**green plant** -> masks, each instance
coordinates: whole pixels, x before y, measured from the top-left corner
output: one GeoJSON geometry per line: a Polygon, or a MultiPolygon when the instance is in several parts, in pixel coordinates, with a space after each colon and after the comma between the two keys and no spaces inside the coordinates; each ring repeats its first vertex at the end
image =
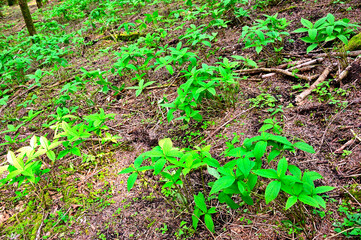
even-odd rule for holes
{"type": "Polygon", "coordinates": [[[210,231],[214,231],[214,225],[211,215],[217,212],[214,206],[208,209],[205,197],[207,193],[206,183],[202,174],[203,192],[199,191],[196,195],[194,187],[189,185],[187,179],[190,173],[196,171],[201,168],[206,167],[208,171],[217,181],[207,183],[210,187],[209,194],[209,199],[217,198],[220,203],[226,203],[230,208],[235,209],[239,208],[240,204],[235,202],[235,197],[240,197],[246,204],[253,205],[254,202],[252,196],[254,189],[260,181],[259,177],[263,177],[268,183],[264,195],[267,204],[274,200],[281,194],[288,197],[285,206],[286,211],[298,202],[318,208],[326,208],[326,203],[319,194],[330,191],[334,188],[327,186],[315,187],[314,181],[323,178],[319,173],[311,171],[302,172],[297,166],[288,164],[288,160],[283,155],[286,151],[295,152],[296,148],[311,153],[315,152],[311,146],[303,142],[290,143],[285,137],[264,132],[271,129],[276,132],[280,132],[276,121],[265,121],[265,127],[261,128],[261,134],[249,139],[245,139],[241,147],[234,146],[238,141],[237,135],[229,144],[223,155],[232,159],[223,166],[209,154],[211,146],[207,146],[202,148],[196,147],[196,150],[174,148],[171,140],[167,138],[159,141],[159,145],[148,152],[143,153],[134,161],[134,165],[119,172],[122,174],[131,173],[127,181],[128,191],[132,189],[137,179],[141,178],[168,202],[177,212],[184,210],[191,212],[192,199],[189,193],[192,193],[195,203],[193,213],[193,227],[197,227],[200,217],[204,215],[204,223],[210,231]],[[150,170],[162,177],[158,183],[162,183],[162,193],[158,191],[156,186],[147,180],[142,172],[150,170]],[[263,167],[263,158],[267,163],[267,168],[263,167]],[[277,162],[276,166],[275,168],[273,162],[277,162]],[[148,164],[143,164],[149,159],[148,164]],[[182,209],[177,210],[177,206],[182,209]]]}
{"type": "Polygon", "coordinates": [[[178,239],[182,239],[187,238],[192,236],[195,231],[191,228],[187,226],[188,223],[184,221],[181,221],[180,225],[178,229],[175,233],[176,238],[178,239]]]}
{"type": "Polygon", "coordinates": [[[339,211],[345,215],[347,216],[343,220],[343,222],[335,222],[334,225],[335,227],[336,225],[335,232],[340,233],[348,237],[355,236],[361,236],[361,214],[360,212],[354,213],[350,212],[346,207],[340,206],[339,211]]]}
{"type": "Polygon", "coordinates": [[[212,33],[212,35],[205,33],[206,29],[203,25],[198,26],[198,27],[193,24],[191,24],[189,29],[188,27],[184,35],[181,36],[180,39],[189,39],[187,42],[187,44],[191,44],[191,46],[195,46],[196,44],[201,43],[206,46],[211,47],[211,41],[212,41],[216,38],[217,34],[218,33],[212,33]]]}
{"type": "Polygon", "coordinates": [[[203,193],[199,192],[198,195],[194,195],[195,208],[192,215],[193,225],[194,229],[197,229],[197,226],[200,219],[200,217],[204,215],[204,222],[207,228],[212,232],[214,232],[214,225],[211,214],[217,213],[216,208],[214,207],[207,209],[207,205],[203,193]]]}
{"type": "Polygon", "coordinates": [[[252,106],[260,108],[271,107],[269,108],[273,108],[277,105],[276,104],[278,101],[274,96],[268,93],[262,93],[255,98],[250,98],[249,101],[250,101],[252,106]]]}
{"type": "Polygon", "coordinates": [[[16,156],[14,152],[9,151],[7,155],[7,160],[10,165],[1,166],[0,171],[2,173],[7,170],[9,172],[5,178],[1,179],[0,184],[2,185],[8,183],[10,180],[10,184],[17,182],[20,184],[24,182],[29,181],[33,183],[37,183],[40,179],[40,176],[48,172],[50,169],[41,169],[42,163],[39,156],[46,154],[49,159],[54,162],[56,158],[55,152],[52,150],[56,148],[63,142],[57,140],[50,142],[43,136],[39,139],[35,136],[33,136],[30,141],[30,145],[26,147],[21,148],[17,151],[20,153],[16,156]]]}
{"type": "Polygon", "coordinates": [[[257,19],[255,23],[250,27],[245,25],[242,29],[242,33],[240,39],[242,39],[245,44],[245,48],[255,47],[256,52],[259,53],[270,43],[274,49],[280,49],[282,46],[283,36],[289,36],[289,33],[285,31],[286,27],[290,24],[285,18],[277,19],[278,14],[272,15],[274,16],[264,15],[267,18],[264,20],[257,19]]]}
{"type": "Polygon", "coordinates": [[[142,78],[139,82],[139,86],[127,87],[127,89],[136,89],[136,97],[138,97],[142,92],[145,88],[153,84],[154,83],[156,82],[154,81],[152,81],[144,83],[144,81],[142,78]]]}
{"type": "Polygon", "coordinates": [[[293,31],[296,33],[300,33],[307,32],[309,36],[301,38],[304,42],[312,44],[307,48],[307,54],[319,46],[326,52],[327,52],[324,47],[325,43],[331,41],[335,40],[337,38],[343,42],[344,44],[348,44],[348,39],[355,29],[360,26],[353,24],[349,24],[350,20],[346,19],[335,21],[335,17],[329,13],[327,16],[316,21],[314,24],[308,20],[302,18],[301,22],[304,28],[300,28],[293,31]]]}

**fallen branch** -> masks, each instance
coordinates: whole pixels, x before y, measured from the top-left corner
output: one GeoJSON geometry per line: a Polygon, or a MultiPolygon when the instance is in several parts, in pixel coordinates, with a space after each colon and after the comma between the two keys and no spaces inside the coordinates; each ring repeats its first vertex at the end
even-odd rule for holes
{"type": "MultiPolygon", "coordinates": [[[[351,57],[356,57],[360,55],[361,55],[361,50],[356,50],[358,51],[352,51],[347,53],[341,52],[333,52],[329,53],[330,56],[343,56],[345,55],[351,57]]],[[[315,55],[310,54],[308,55],[314,57],[318,58],[323,57],[328,57],[328,55],[327,53],[324,53],[315,55]]]]}
{"type": "Polygon", "coordinates": [[[298,78],[303,80],[310,81],[317,77],[316,75],[310,76],[306,76],[298,74],[295,74],[286,70],[274,68],[259,68],[255,69],[251,69],[237,70],[235,72],[242,74],[253,74],[261,72],[279,73],[288,76],[298,78]]]}
{"type": "Polygon", "coordinates": [[[318,63],[322,62],[325,59],[323,58],[318,58],[316,59],[302,63],[288,69],[286,70],[291,70],[300,68],[306,66],[307,66],[318,63]]]}
{"type": "Polygon", "coordinates": [[[335,153],[339,153],[339,154],[343,153],[343,150],[347,147],[352,145],[353,143],[354,145],[355,139],[352,139],[348,141],[347,142],[335,151],[335,153]]]}
{"type": "Polygon", "coordinates": [[[333,65],[329,66],[328,66],[319,77],[311,86],[296,97],[296,104],[298,104],[314,90],[318,85],[324,81],[332,70],[333,69],[333,65]]]}
{"type": "Polygon", "coordinates": [[[308,58],[306,59],[295,61],[290,62],[282,64],[276,67],[277,68],[283,69],[288,67],[288,66],[292,65],[296,66],[302,64],[311,60],[312,59],[308,58]]]}
{"type": "MultiPolygon", "coordinates": [[[[312,66],[307,66],[297,69],[299,73],[300,72],[304,72],[309,71],[316,67],[315,65],[310,65],[312,66]]],[[[277,74],[275,73],[267,73],[269,74],[265,74],[260,77],[262,78],[268,78],[273,76],[277,74]]]]}
{"type": "MultiPolygon", "coordinates": [[[[297,61],[292,62],[280,65],[275,68],[281,68],[279,69],[285,68],[290,65],[296,65],[287,69],[287,71],[297,69],[301,72],[303,71],[307,71],[313,68],[315,66],[310,67],[306,67],[304,66],[309,66],[316,63],[322,62],[325,59],[323,58],[319,58],[311,60],[309,59],[297,61]],[[301,68],[304,67],[306,68],[301,68]]],[[[266,78],[274,76],[277,73],[268,73],[270,74],[266,74],[262,75],[262,78],[266,78]]]]}

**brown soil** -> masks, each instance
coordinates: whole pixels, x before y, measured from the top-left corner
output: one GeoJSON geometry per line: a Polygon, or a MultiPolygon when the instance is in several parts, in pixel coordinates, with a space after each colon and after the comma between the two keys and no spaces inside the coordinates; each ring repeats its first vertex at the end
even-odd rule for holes
{"type": "MultiPolygon", "coordinates": [[[[235,108],[228,108],[211,101],[206,103],[202,109],[204,120],[215,123],[204,130],[201,123],[191,122],[184,131],[184,124],[177,122],[167,123],[165,110],[157,106],[157,102],[167,95],[170,100],[175,98],[176,87],[161,88],[148,90],[136,98],[133,90],[124,90],[117,96],[94,95],[95,107],[82,106],[77,113],[79,116],[96,112],[101,106],[108,113],[117,113],[116,119],[107,126],[122,137],[128,148],[115,151],[112,157],[114,161],[107,165],[107,175],[102,179],[96,179],[97,174],[86,181],[94,183],[96,189],[111,189],[112,204],[100,209],[94,208],[84,212],[83,217],[69,227],[69,232],[61,236],[56,235],[51,239],[100,239],[101,235],[109,239],[176,239],[175,234],[179,229],[180,221],[187,221],[189,229],[192,221],[190,215],[176,215],[160,196],[139,183],[128,193],[126,185],[127,175],[117,175],[121,170],[131,165],[139,154],[156,146],[159,140],[170,136],[177,147],[186,147],[199,144],[200,140],[212,135],[207,143],[212,145],[212,154],[216,157],[225,149],[226,138],[231,139],[234,133],[239,134],[241,142],[246,138],[257,135],[264,119],[270,118],[270,114],[264,109],[256,108],[236,119],[213,135],[213,132],[233,117],[249,107],[248,99],[256,97],[261,93],[269,93],[277,99],[277,105],[282,105],[284,112],[276,115],[284,129],[283,134],[289,139],[302,139],[314,147],[317,154],[309,154],[301,152],[287,155],[289,162],[298,166],[303,170],[318,171],[324,178],[316,184],[337,187],[328,195],[336,201],[330,201],[324,211],[328,213],[323,219],[314,213],[312,208],[305,207],[304,214],[313,218],[306,218],[304,229],[292,234],[287,226],[286,221],[296,224],[300,221],[293,215],[292,211],[285,211],[275,203],[265,204],[263,199],[252,206],[244,206],[236,211],[223,207],[219,213],[214,215],[215,227],[215,239],[322,239],[335,235],[333,221],[343,219],[337,209],[344,199],[352,207],[360,207],[349,191],[345,191],[349,185],[361,185],[361,144],[358,140],[344,149],[353,153],[346,155],[335,152],[354,136],[350,130],[361,136],[361,60],[353,62],[348,76],[341,82],[330,81],[330,90],[341,88],[347,92],[345,96],[336,96],[340,104],[331,104],[326,100],[320,100],[315,93],[301,106],[287,107],[293,105],[298,92],[291,87],[301,82],[296,79],[278,74],[270,78],[261,79],[262,73],[240,82],[240,90],[235,108]],[[200,133],[189,141],[185,139],[198,131],[200,133]],[[165,223],[168,229],[163,235],[160,229],[165,223]],[[71,230],[80,234],[70,234],[71,230]]],[[[276,13],[290,21],[289,32],[301,27],[300,18],[306,18],[313,22],[331,12],[337,19],[348,18],[353,22],[361,22],[361,9],[357,0],[347,1],[343,4],[334,4],[329,0],[314,1],[281,1],[277,5],[268,7],[262,12],[252,11],[251,19],[262,18],[263,14],[272,15],[276,13]]],[[[91,46],[86,46],[79,55],[74,54],[68,59],[71,69],[62,71],[65,80],[79,71],[79,65],[91,71],[100,68],[104,70],[110,69],[115,60],[106,54],[101,54],[97,51],[111,45],[115,51],[129,42],[98,41],[91,46]]],[[[243,24],[231,21],[231,28],[214,30],[218,33],[218,41],[212,48],[219,48],[214,55],[202,62],[211,65],[218,61],[218,57],[229,58],[233,55],[247,56],[254,60],[259,60],[267,56],[258,55],[251,49],[243,50],[243,45],[238,42],[242,26],[253,22],[249,20],[243,24]]],[[[293,34],[285,40],[285,57],[299,60],[305,57],[307,45],[299,39],[300,35],[293,34]],[[289,38],[295,41],[290,43],[289,38]]],[[[161,84],[172,82],[179,86],[184,79],[171,77],[165,69],[150,74],[150,81],[156,81],[161,84]]],[[[206,229],[201,224],[196,233],[185,239],[214,239],[206,229]]],[[[163,40],[164,44],[175,47],[183,31],[169,32],[169,38],[163,40]]],[[[13,29],[18,30],[23,26],[18,12],[7,16],[6,22],[18,22],[13,29]]],[[[40,102],[50,96],[55,97],[62,86],[38,94],[40,102]]],[[[330,61],[326,60],[305,75],[320,74],[330,61]]],[[[177,4],[161,4],[156,8],[167,13],[176,8],[177,4]]],[[[131,86],[130,80],[117,77],[109,77],[110,81],[131,86]]],[[[129,16],[130,19],[143,18],[145,13],[152,13],[155,8],[149,7],[139,15],[129,16]]],[[[198,25],[208,22],[210,19],[199,19],[192,22],[186,22],[184,29],[192,23],[198,25]]],[[[25,137],[35,133],[25,129],[20,136],[25,137]]],[[[99,39],[97,35],[89,33],[89,41],[99,39]]],[[[10,111],[19,102],[13,102],[5,111],[10,111]]],[[[208,49],[200,51],[199,56],[207,54],[208,49]]],[[[28,111],[19,111],[18,119],[28,111]]],[[[87,172],[80,172],[79,176],[86,178],[87,172]]],[[[11,207],[6,207],[13,215],[16,211],[11,207]]],[[[343,239],[341,234],[331,239],[343,239]]],[[[97,166],[92,171],[100,170],[103,166],[97,166]]],[[[199,176],[195,174],[194,179],[195,185],[199,176]]],[[[77,29],[77,22],[70,25],[77,29]]],[[[2,193],[15,194],[10,190],[2,193]]],[[[328,78],[336,76],[334,71],[328,78]]],[[[256,194],[262,194],[262,189],[256,194]]]]}

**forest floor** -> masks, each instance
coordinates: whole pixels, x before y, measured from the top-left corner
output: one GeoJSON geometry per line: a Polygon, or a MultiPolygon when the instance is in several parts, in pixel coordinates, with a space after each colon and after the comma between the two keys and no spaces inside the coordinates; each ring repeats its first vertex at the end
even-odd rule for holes
{"type": "MultiPolygon", "coordinates": [[[[135,89],[123,88],[137,85],[130,75],[119,76],[110,71],[118,59],[114,53],[134,43],[138,39],[114,39],[117,33],[106,29],[100,32],[101,24],[95,23],[95,27],[81,33],[84,42],[79,45],[62,43],[60,49],[70,45],[71,51],[62,56],[68,62],[40,80],[41,86],[27,88],[33,80],[22,83],[26,88],[15,82],[4,85],[12,87],[13,91],[5,105],[0,107],[0,164],[5,164],[7,151],[19,149],[30,141],[7,143],[5,135],[22,139],[33,136],[54,136],[53,130],[47,127],[57,114],[57,107],[62,106],[74,110],[71,114],[79,117],[97,113],[101,107],[108,114],[115,113],[114,119],[106,122],[109,133],[121,137],[117,144],[89,141],[84,144],[81,157],[75,155],[56,160],[51,172],[40,180],[41,188],[27,183],[19,187],[15,184],[0,186],[0,239],[345,239],[344,235],[334,231],[336,222],[344,222],[345,212],[340,210],[341,205],[349,213],[357,213],[361,207],[361,141],[357,136],[361,137],[361,60],[354,57],[325,57],[311,68],[297,73],[307,76],[319,75],[333,63],[337,64],[328,76],[325,84],[317,88],[302,103],[296,103],[296,97],[316,80],[306,81],[279,73],[266,77],[269,72],[259,71],[248,76],[240,75],[239,84],[232,94],[233,102],[229,104],[215,99],[206,99],[199,108],[203,118],[200,122],[167,121],[167,109],[159,105],[167,100],[171,101],[176,98],[177,89],[184,81],[179,66],[172,75],[164,68],[149,71],[147,80],[156,82],[136,97],[135,89]],[[145,181],[138,181],[131,191],[127,191],[128,174],[118,174],[122,170],[130,166],[139,155],[157,146],[160,139],[171,138],[175,147],[186,148],[210,144],[212,156],[223,163],[230,159],[220,156],[236,133],[241,141],[259,135],[259,130],[265,119],[274,119],[282,128],[282,135],[293,141],[301,139],[316,149],[314,154],[299,151],[285,154],[289,163],[297,166],[302,170],[316,171],[324,177],[316,182],[317,186],[325,185],[336,187],[326,194],[327,204],[326,210],[302,205],[303,219],[293,214],[293,210],[284,210],[285,199],[266,204],[263,197],[257,199],[253,206],[243,205],[235,210],[221,206],[219,212],[213,215],[215,232],[211,233],[201,224],[193,231],[191,214],[177,214],[145,181]],[[99,69],[106,72],[107,80],[119,89],[106,91],[92,80],[83,85],[73,82],[85,74],[99,69]],[[348,77],[337,82],[337,75],[350,65],[348,77]],[[29,116],[29,110],[42,111],[28,122],[20,120],[29,116]],[[24,122],[15,132],[5,132],[11,125],[18,126],[24,122]],[[40,192],[32,193],[33,188],[45,192],[43,200],[39,200],[40,192]],[[62,105],[60,101],[65,92],[69,94],[62,105]],[[64,90],[71,88],[72,83],[76,91],[64,90]],[[46,208],[38,207],[45,201],[46,208]],[[25,101],[33,101],[24,106],[25,101]]],[[[300,39],[301,34],[292,33],[301,26],[301,17],[314,22],[330,13],[337,19],[348,18],[353,23],[361,24],[361,6],[358,0],[344,1],[321,0],[317,1],[278,1],[274,4],[255,9],[249,4],[244,8],[250,10],[249,17],[241,20],[225,12],[223,18],[228,21],[227,27],[212,27],[209,32],[217,32],[217,40],[212,42],[212,46],[193,47],[179,38],[191,24],[198,26],[210,23],[212,16],[202,17],[202,12],[193,19],[187,20],[180,18],[172,24],[162,21],[144,30],[144,34],[156,32],[159,28],[167,29],[168,34],[159,41],[159,46],[175,47],[181,42],[199,57],[198,62],[213,65],[235,55],[247,57],[258,63],[258,67],[276,67],[286,62],[316,59],[323,51],[315,49],[311,54],[306,53],[307,44],[300,39]],[[264,19],[264,15],[278,14],[278,18],[286,18],[290,23],[286,30],[291,34],[284,38],[282,54],[268,54],[263,51],[259,54],[252,48],[244,49],[244,43],[239,41],[243,26],[252,24],[255,19],[264,19]],[[175,29],[183,23],[183,28],[175,29]]],[[[18,34],[26,30],[19,7],[13,6],[3,10],[4,17],[0,20],[1,38],[12,44],[19,43],[18,34]]],[[[68,34],[80,30],[92,10],[96,9],[99,3],[93,1],[87,8],[84,18],[66,19],[61,15],[52,18],[37,10],[35,1],[30,1],[29,6],[38,28],[52,19],[65,26],[64,33],[68,34]]],[[[123,14],[121,22],[133,23],[158,9],[159,15],[168,16],[172,11],[185,7],[182,1],[167,3],[159,1],[155,5],[147,4],[136,13],[132,13],[128,7],[118,11],[123,14]]],[[[61,5],[62,1],[51,1],[44,7],[49,13],[54,6],[61,5]]],[[[38,67],[33,64],[24,74],[35,74],[38,67]]],[[[41,71],[53,71],[53,65],[41,65],[41,71]]],[[[192,184],[199,185],[199,176],[193,172],[192,184]]],[[[265,187],[260,186],[254,196],[264,195],[265,187]]],[[[149,174],[152,184],[157,184],[157,178],[149,174]]],[[[342,43],[324,46],[331,49],[342,43]]],[[[214,182],[209,174],[206,179],[214,182]]],[[[347,231],[348,225],[340,229],[347,231]]]]}

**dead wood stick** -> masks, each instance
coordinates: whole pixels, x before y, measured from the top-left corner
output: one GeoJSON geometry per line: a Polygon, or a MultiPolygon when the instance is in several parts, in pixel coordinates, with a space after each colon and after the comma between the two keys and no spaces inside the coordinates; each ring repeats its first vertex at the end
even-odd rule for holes
{"type": "Polygon", "coordinates": [[[277,68],[283,69],[286,68],[291,65],[296,65],[294,66],[302,64],[311,60],[312,59],[308,58],[306,59],[295,61],[290,62],[282,64],[276,67],[277,68]]]}
{"type": "Polygon", "coordinates": [[[303,79],[301,80],[311,81],[313,76],[310,77],[298,74],[293,74],[293,73],[286,70],[274,68],[259,68],[255,69],[247,69],[234,71],[241,74],[254,74],[260,72],[268,72],[273,73],[271,72],[278,73],[288,76],[303,79]]]}
{"type": "Polygon", "coordinates": [[[333,69],[333,65],[329,66],[328,66],[319,77],[311,86],[296,97],[296,104],[298,104],[316,88],[317,86],[318,85],[324,81],[332,70],[333,69]]]}
{"type": "Polygon", "coordinates": [[[361,138],[351,129],[350,130],[351,132],[354,136],[354,138],[353,138],[348,141],[334,152],[337,153],[342,153],[345,148],[349,146],[350,146],[356,142],[357,139],[360,143],[361,142],[361,138]]]}
{"type": "MultiPolygon", "coordinates": [[[[346,78],[352,66],[352,64],[351,64],[345,68],[339,75],[336,80],[337,82],[341,82],[344,78],[346,78]]],[[[359,57],[357,57],[354,61],[354,62],[358,60],[356,59],[359,59],[359,57]]]]}
{"type": "MultiPolygon", "coordinates": [[[[285,68],[291,64],[297,64],[291,68],[285,69],[289,71],[290,70],[297,69],[300,71],[306,71],[310,69],[306,68],[302,68],[302,67],[309,66],[316,63],[321,62],[325,59],[323,58],[318,58],[310,61],[309,59],[301,61],[297,61],[285,64],[280,65],[276,68],[285,68]]],[[[262,74],[262,78],[267,78],[275,75],[275,73],[271,73],[263,75],[262,74]]]]}
{"type": "Polygon", "coordinates": [[[351,65],[349,65],[349,66],[345,68],[346,69],[342,71],[339,75],[336,80],[337,82],[341,82],[344,78],[346,78],[348,74],[350,69],[351,69],[351,65]]]}
{"type": "MultiPolygon", "coordinates": [[[[309,71],[316,67],[315,65],[311,65],[309,66],[305,66],[298,69],[298,72],[304,72],[309,71]]],[[[262,79],[271,77],[277,74],[275,73],[267,73],[269,74],[265,74],[261,76],[262,79]]]]}
{"type": "Polygon", "coordinates": [[[318,58],[316,59],[302,63],[288,69],[286,70],[291,70],[300,68],[306,66],[307,66],[318,63],[322,62],[325,59],[323,58],[318,58]]]}
{"type": "MultiPolygon", "coordinates": [[[[361,50],[356,50],[358,51],[352,51],[347,53],[339,52],[332,52],[328,54],[331,56],[341,56],[346,55],[350,57],[356,57],[360,55],[361,55],[361,50]]],[[[325,53],[321,53],[323,54],[311,55],[309,55],[317,58],[323,57],[325,57],[329,56],[325,53]]]]}
{"type": "Polygon", "coordinates": [[[343,150],[347,147],[352,145],[355,141],[355,139],[352,139],[348,141],[334,152],[337,153],[343,153],[343,150]]]}
{"type": "Polygon", "coordinates": [[[350,130],[353,135],[354,135],[355,139],[356,139],[361,142],[361,137],[359,137],[351,128],[350,130]]]}

